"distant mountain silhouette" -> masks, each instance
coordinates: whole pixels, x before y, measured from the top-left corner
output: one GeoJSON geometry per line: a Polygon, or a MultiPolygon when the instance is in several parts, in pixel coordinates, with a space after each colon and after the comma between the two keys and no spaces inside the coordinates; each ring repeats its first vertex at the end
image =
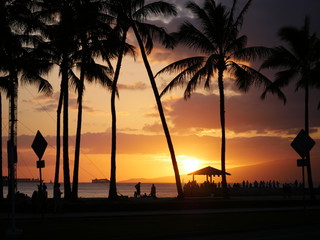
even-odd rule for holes
{"type": "MultiPolygon", "coordinates": [[[[118,182],[122,183],[135,183],[139,182],[150,183],[175,183],[175,179],[174,176],[164,176],[166,177],[150,178],[133,178],[121,181],[118,182]]],[[[181,179],[182,177],[184,175],[181,175],[181,179]]]]}
{"type": "MultiPolygon", "coordinates": [[[[273,180],[278,181],[282,183],[287,182],[292,182],[296,180],[300,182],[302,181],[302,171],[301,167],[297,167],[296,159],[284,159],[282,160],[275,160],[259,164],[240,167],[227,169],[227,171],[232,175],[227,177],[228,183],[241,182],[244,180],[247,181],[252,182],[256,180],[259,181],[263,180],[266,181],[273,180]]],[[[121,182],[131,183],[131,182],[160,183],[174,183],[175,181],[174,176],[164,176],[166,177],[150,178],[134,178],[122,181],[121,182]]],[[[319,183],[319,177],[316,173],[316,170],[320,168],[320,159],[315,159],[315,157],[312,161],[312,168],[314,173],[313,175],[314,181],[317,187],[319,183]]],[[[192,177],[187,175],[181,175],[181,179],[182,183],[186,183],[187,181],[192,180],[192,177]]],[[[221,177],[215,177],[212,179],[216,182],[221,182],[221,177]]],[[[198,182],[203,181],[203,177],[195,176],[195,180],[199,179],[198,182]]],[[[307,183],[307,177],[306,180],[307,183]]]]}

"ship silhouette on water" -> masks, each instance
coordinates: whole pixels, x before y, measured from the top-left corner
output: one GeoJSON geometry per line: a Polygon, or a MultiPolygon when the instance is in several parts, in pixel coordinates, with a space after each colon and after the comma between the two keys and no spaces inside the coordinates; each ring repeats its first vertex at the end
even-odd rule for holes
{"type": "Polygon", "coordinates": [[[109,180],[105,178],[106,179],[96,179],[98,178],[94,179],[93,178],[92,183],[109,183],[110,181],[109,180]]]}

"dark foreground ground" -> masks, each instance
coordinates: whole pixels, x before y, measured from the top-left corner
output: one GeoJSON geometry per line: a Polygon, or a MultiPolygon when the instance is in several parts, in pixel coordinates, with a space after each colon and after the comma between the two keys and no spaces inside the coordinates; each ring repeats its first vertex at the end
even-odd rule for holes
{"type": "Polygon", "coordinates": [[[279,239],[283,240],[302,239],[320,239],[320,200],[318,195],[315,201],[305,200],[300,196],[286,198],[279,196],[249,196],[245,197],[233,197],[229,199],[213,198],[190,198],[182,200],[174,199],[125,199],[118,201],[109,201],[105,199],[81,199],[77,201],[63,202],[62,212],[54,213],[52,199],[49,199],[46,211],[41,211],[33,208],[30,202],[26,201],[17,202],[16,214],[14,223],[8,211],[7,201],[0,202],[0,239],[84,239],[88,240],[99,239],[213,239],[217,240],[238,239],[279,239]],[[21,230],[21,234],[15,237],[7,233],[15,223],[16,229],[21,230]]]}

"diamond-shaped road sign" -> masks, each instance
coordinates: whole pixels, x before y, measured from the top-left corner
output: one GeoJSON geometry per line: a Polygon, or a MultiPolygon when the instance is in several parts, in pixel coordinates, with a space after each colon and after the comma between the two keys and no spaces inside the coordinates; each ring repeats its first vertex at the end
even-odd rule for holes
{"type": "Polygon", "coordinates": [[[291,143],[291,147],[302,157],[300,158],[304,158],[313,147],[315,145],[315,141],[302,129],[291,143]]]}
{"type": "Polygon", "coordinates": [[[34,151],[40,160],[41,160],[42,157],[45,151],[47,146],[47,142],[44,138],[40,132],[41,131],[37,131],[37,133],[33,142],[31,146],[34,151]]]}

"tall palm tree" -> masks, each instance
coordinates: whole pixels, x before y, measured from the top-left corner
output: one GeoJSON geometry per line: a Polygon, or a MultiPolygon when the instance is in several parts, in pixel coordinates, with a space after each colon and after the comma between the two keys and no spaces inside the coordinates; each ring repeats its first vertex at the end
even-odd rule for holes
{"type": "MultiPolygon", "coordinates": [[[[34,15],[38,18],[42,27],[41,29],[41,33],[45,38],[50,39],[49,46],[48,43],[43,46],[51,56],[52,62],[55,62],[59,67],[60,61],[57,52],[59,48],[57,46],[55,49],[54,45],[57,45],[52,39],[50,31],[53,31],[55,25],[57,25],[57,20],[58,14],[61,9],[59,7],[59,1],[43,0],[34,1],[36,6],[34,15]],[[56,2],[58,5],[54,5],[56,2]],[[46,26],[49,25],[49,27],[46,26]]],[[[63,102],[63,96],[62,85],[60,82],[60,91],[57,110],[56,138],[56,159],[54,181],[54,191],[53,195],[55,195],[56,187],[59,183],[60,164],[61,142],[61,114],[63,102]]],[[[67,192],[71,188],[66,187],[67,192]]]]}
{"type": "Polygon", "coordinates": [[[82,98],[85,78],[91,81],[98,79],[105,84],[110,85],[110,80],[107,75],[111,65],[105,67],[95,63],[94,58],[100,55],[106,60],[106,52],[105,43],[101,42],[101,38],[105,37],[110,28],[106,24],[106,18],[100,15],[100,2],[92,0],[38,0],[39,11],[37,15],[44,23],[43,33],[49,40],[44,48],[52,55],[52,61],[59,66],[61,78],[59,102],[57,112],[57,149],[55,179],[55,184],[58,184],[59,179],[60,157],[60,116],[62,108],[63,110],[63,164],[64,188],[65,198],[77,197],[80,148],[80,142],[82,111],[82,98]],[[77,133],[75,151],[75,161],[73,181],[73,194],[71,190],[69,161],[68,140],[68,98],[69,86],[72,82],[76,84],[78,93],[78,114],[77,133]],[[80,72],[80,77],[77,77],[74,71],[73,71],[76,66],[80,72]],[[100,52],[103,48],[103,53],[100,52]]]}
{"type": "MultiPolygon", "coordinates": [[[[47,73],[50,69],[51,65],[47,60],[45,55],[36,48],[43,42],[41,38],[37,33],[37,25],[31,7],[32,2],[19,0],[11,1],[1,1],[0,6],[0,30],[2,34],[0,42],[0,72],[2,76],[2,80],[6,81],[8,90],[7,95],[9,99],[9,133],[8,150],[9,168],[9,172],[10,186],[14,186],[15,176],[15,165],[17,162],[16,150],[17,132],[17,108],[18,86],[18,80],[27,83],[38,85],[38,90],[48,93],[52,93],[52,88],[48,81],[40,76],[47,73]]],[[[15,190],[9,187],[10,195],[15,190]]]]}
{"type": "MultiPolygon", "coordinates": [[[[116,145],[117,141],[116,134],[116,103],[115,105],[116,96],[118,96],[118,92],[117,85],[120,73],[121,65],[123,57],[126,53],[130,53],[135,56],[134,47],[126,43],[127,31],[123,31],[122,34],[117,42],[120,43],[120,46],[116,48],[118,50],[117,55],[117,61],[116,68],[114,74],[112,86],[111,99],[111,105],[112,127],[112,134],[111,157],[111,172],[110,176],[109,195],[109,199],[117,199],[116,176],[116,145]]],[[[111,38],[114,39],[113,35],[119,38],[118,34],[122,32],[120,30],[117,25],[117,27],[115,27],[111,38]]]]}
{"type": "Polygon", "coordinates": [[[78,198],[78,180],[79,172],[80,150],[82,115],[82,103],[84,88],[84,81],[85,79],[92,83],[95,79],[103,86],[111,86],[112,82],[109,75],[113,72],[109,57],[114,55],[113,52],[109,53],[110,49],[105,47],[108,35],[111,30],[108,22],[102,22],[101,17],[103,9],[99,1],[87,0],[79,0],[81,1],[76,1],[77,23],[80,50],[75,53],[74,57],[76,60],[76,66],[78,67],[80,74],[79,78],[75,75],[73,75],[78,93],[78,116],[76,138],[75,153],[74,168],[72,192],[73,198],[78,198]],[[106,67],[96,63],[95,58],[100,55],[109,65],[106,67]]]}
{"type": "Polygon", "coordinates": [[[198,51],[203,55],[188,58],[177,61],[160,70],[157,75],[168,72],[178,72],[178,74],[165,88],[161,94],[162,95],[177,85],[187,84],[184,94],[185,99],[189,98],[193,92],[201,82],[204,82],[204,87],[208,88],[211,84],[212,79],[217,75],[220,103],[221,144],[221,158],[222,184],[224,196],[228,198],[228,193],[226,175],[226,136],[224,78],[226,71],[233,77],[238,88],[243,91],[247,91],[252,84],[266,84],[267,79],[249,66],[243,63],[264,55],[268,51],[263,47],[246,47],[247,39],[245,35],[238,35],[242,26],[244,16],[248,9],[252,1],[247,1],[237,17],[235,12],[238,2],[234,0],[231,9],[227,9],[222,3],[216,4],[215,0],[205,0],[203,8],[194,2],[189,2],[186,7],[193,13],[198,21],[196,26],[189,22],[183,23],[180,27],[179,32],[175,34],[178,41],[183,44],[198,51]]]}
{"type": "MultiPolygon", "coordinates": [[[[183,197],[182,189],[179,171],[170,134],[166,121],[160,97],[151,67],[149,62],[147,56],[152,50],[153,46],[153,39],[159,39],[161,43],[170,48],[171,43],[165,30],[154,25],[143,22],[151,15],[159,16],[164,15],[170,16],[171,15],[176,15],[176,8],[171,4],[160,1],[145,4],[145,0],[130,0],[116,1],[112,1],[112,5],[116,7],[117,21],[122,28],[123,34],[122,33],[123,43],[126,39],[127,32],[132,29],[135,37],[138,43],[139,47],[155,97],[160,117],[168,145],[174,170],[178,193],[178,197],[183,197]]],[[[113,142],[112,146],[111,169],[110,186],[109,197],[116,197],[115,176],[115,154],[116,149],[115,140],[115,113],[113,113],[113,142]]],[[[120,71],[122,54],[120,53],[116,68],[114,89],[115,90],[118,74],[117,70],[120,71]]],[[[115,91],[112,95],[114,100],[115,91]]]]}
{"type": "Polygon", "coordinates": [[[110,40],[114,43],[113,45],[121,44],[117,48],[117,60],[116,67],[113,78],[111,98],[111,113],[112,119],[111,156],[111,168],[109,190],[109,199],[117,199],[116,174],[116,155],[117,138],[116,130],[117,132],[116,123],[116,106],[115,101],[118,94],[117,85],[120,73],[123,57],[125,53],[130,52],[135,56],[134,47],[126,43],[127,35],[130,26],[127,25],[125,21],[121,20],[121,16],[123,15],[122,3],[117,2],[113,1],[107,1],[107,8],[114,21],[116,25],[110,35],[110,40]]]}
{"type": "MultiPolygon", "coordinates": [[[[273,48],[269,57],[262,64],[261,68],[270,68],[281,69],[276,75],[274,82],[268,87],[266,89],[262,96],[264,98],[268,92],[273,93],[273,89],[276,87],[281,88],[286,86],[296,80],[296,90],[304,89],[305,94],[304,98],[305,110],[304,116],[305,122],[304,130],[309,135],[309,89],[311,85],[314,85],[319,82],[319,75],[314,73],[318,71],[319,74],[320,50],[320,41],[316,34],[317,33],[310,33],[310,22],[308,17],[306,17],[302,28],[290,27],[284,27],[279,30],[278,34],[281,40],[285,42],[288,46],[280,46],[273,48]]],[[[307,163],[308,183],[312,200],[314,197],[313,184],[310,157],[309,152],[306,157],[307,163]]],[[[285,96],[281,99],[285,100],[285,96]]]]}
{"type": "MultiPolygon", "coordinates": [[[[70,168],[69,165],[69,133],[68,118],[69,112],[68,108],[69,100],[69,90],[70,78],[72,75],[72,69],[74,66],[74,59],[72,59],[72,55],[78,50],[77,33],[76,23],[75,0],[38,0],[39,11],[36,16],[44,22],[42,34],[49,38],[44,47],[51,56],[54,63],[59,66],[61,78],[60,91],[62,104],[61,108],[58,105],[58,115],[60,110],[62,107],[63,113],[63,166],[64,188],[64,197],[67,199],[71,198],[70,168]]],[[[60,173],[56,173],[56,176],[60,173]]]]}

